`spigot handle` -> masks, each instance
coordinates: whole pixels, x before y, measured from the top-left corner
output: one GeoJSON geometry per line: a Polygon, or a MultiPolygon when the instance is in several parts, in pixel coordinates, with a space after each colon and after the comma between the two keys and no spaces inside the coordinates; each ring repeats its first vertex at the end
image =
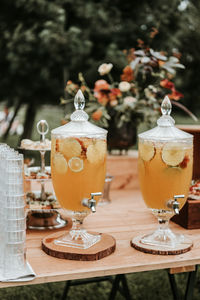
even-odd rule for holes
{"type": "Polygon", "coordinates": [[[91,193],[91,199],[83,199],[82,201],[82,205],[87,207],[90,208],[93,213],[96,212],[96,200],[93,198],[96,196],[102,196],[102,193],[101,192],[97,192],[95,193],[91,193]]]}
{"type": "Polygon", "coordinates": [[[96,200],[93,198],[96,196],[102,196],[102,193],[101,192],[97,192],[95,193],[91,193],[91,199],[88,200],[89,207],[93,213],[96,212],[96,200]]]}
{"type": "Polygon", "coordinates": [[[174,195],[174,199],[176,202],[176,199],[184,198],[186,196],[184,195],[174,195]]]}
{"type": "Polygon", "coordinates": [[[183,198],[186,196],[184,195],[174,195],[174,199],[172,207],[175,213],[175,214],[179,214],[179,207],[180,203],[176,200],[179,199],[183,198]]]}
{"type": "Polygon", "coordinates": [[[174,211],[175,214],[179,214],[179,206],[180,204],[177,200],[185,197],[185,195],[174,195],[174,200],[172,200],[172,199],[167,202],[167,206],[174,211]]]}
{"type": "Polygon", "coordinates": [[[102,193],[101,192],[97,192],[95,193],[91,193],[91,198],[93,199],[94,196],[102,196],[102,193]]]}

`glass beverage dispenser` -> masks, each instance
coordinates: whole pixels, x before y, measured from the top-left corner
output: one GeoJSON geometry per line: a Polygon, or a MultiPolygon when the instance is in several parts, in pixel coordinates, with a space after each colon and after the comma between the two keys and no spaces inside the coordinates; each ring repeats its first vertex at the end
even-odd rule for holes
{"type": "Polygon", "coordinates": [[[193,155],[193,136],[176,128],[174,120],[170,115],[171,111],[171,103],[167,95],[163,101],[161,107],[162,115],[157,122],[158,126],[139,135],[139,159],[138,163],[140,187],[144,201],[147,206],[157,218],[159,223],[158,229],[154,232],[141,238],[141,243],[158,247],[178,249],[184,245],[193,243],[184,236],[176,234],[171,231],[168,226],[169,220],[174,214],[178,214],[180,210],[186,201],[192,177],[193,155]]]}
{"type": "Polygon", "coordinates": [[[51,166],[52,174],[52,181],[56,196],[62,208],[69,210],[73,221],[73,228],[62,237],[54,241],[56,244],[71,247],[86,249],[100,241],[100,235],[88,233],[82,226],[83,219],[91,212],[95,212],[98,200],[103,190],[105,180],[106,168],[106,163],[107,143],[106,141],[107,131],[94,125],[88,121],[88,114],[83,110],[85,105],[85,99],[80,89],[75,97],[74,102],[75,110],[71,116],[71,121],[63,126],[52,130],[51,166]]]}

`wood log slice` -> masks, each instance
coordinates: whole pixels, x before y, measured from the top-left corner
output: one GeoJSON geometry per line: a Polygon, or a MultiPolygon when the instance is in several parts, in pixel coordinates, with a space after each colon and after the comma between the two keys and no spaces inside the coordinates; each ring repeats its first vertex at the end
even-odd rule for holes
{"type": "Polygon", "coordinates": [[[193,245],[191,241],[189,241],[183,244],[179,244],[174,248],[167,247],[156,245],[150,245],[142,243],[141,242],[141,237],[142,239],[143,235],[141,235],[134,238],[130,241],[131,246],[137,250],[141,251],[142,252],[157,255],[176,255],[181,254],[187,252],[191,249],[193,245]]]}
{"type": "MultiPolygon", "coordinates": [[[[42,241],[42,248],[44,252],[51,256],[63,259],[75,260],[80,261],[90,261],[99,260],[111,254],[115,251],[116,246],[116,242],[114,238],[110,235],[103,233],[101,235],[101,239],[99,242],[87,249],[81,249],[65,246],[60,245],[56,245],[54,242],[55,239],[57,239],[62,236],[65,232],[63,231],[58,231],[60,232],[53,233],[45,237],[42,241]]],[[[89,233],[96,234],[98,233],[91,232],[89,233]]]]}

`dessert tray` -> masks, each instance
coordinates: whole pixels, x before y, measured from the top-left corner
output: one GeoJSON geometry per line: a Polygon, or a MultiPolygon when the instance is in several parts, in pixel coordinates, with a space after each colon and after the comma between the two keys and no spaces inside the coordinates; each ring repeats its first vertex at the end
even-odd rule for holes
{"type": "Polygon", "coordinates": [[[40,153],[41,161],[41,166],[29,167],[25,164],[24,171],[26,190],[26,204],[28,212],[27,215],[27,228],[40,230],[61,228],[67,225],[67,220],[63,220],[57,210],[60,206],[56,198],[52,188],[49,187],[52,186],[51,179],[51,170],[50,166],[45,166],[45,153],[51,150],[51,141],[45,138],[45,136],[48,132],[49,128],[48,123],[44,120],[40,120],[37,124],[37,130],[40,135],[40,141],[34,141],[27,139],[22,140],[21,143],[20,149],[26,151],[26,150],[37,151],[40,153]]]}

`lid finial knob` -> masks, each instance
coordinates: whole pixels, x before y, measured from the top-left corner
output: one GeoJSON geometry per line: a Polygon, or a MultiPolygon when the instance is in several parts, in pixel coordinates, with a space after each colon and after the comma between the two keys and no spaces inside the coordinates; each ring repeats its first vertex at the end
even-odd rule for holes
{"type": "Polygon", "coordinates": [[[165,97],[162,102],[161,107],[162,116],[163,115],[170,115],[171,113],[172,107],[171,102],[168,96],[165,96],[165,97]]]}
{"type": "Polygon", "coordinates": [[[81,90],[79,89],[75,96],[74,101],[74,105],[76,110],[83,110],[85,106],[85,98],[81,90]]]}
{"type": "Polygon", "coordinates": [[[88,114],[83,110],[85,106],[85,98],[81,90],[79,89],[74,98],[74,104],[75,110],[71,115],[70,117],[71,121],[87,121],[88,119],[88,114]]]}

